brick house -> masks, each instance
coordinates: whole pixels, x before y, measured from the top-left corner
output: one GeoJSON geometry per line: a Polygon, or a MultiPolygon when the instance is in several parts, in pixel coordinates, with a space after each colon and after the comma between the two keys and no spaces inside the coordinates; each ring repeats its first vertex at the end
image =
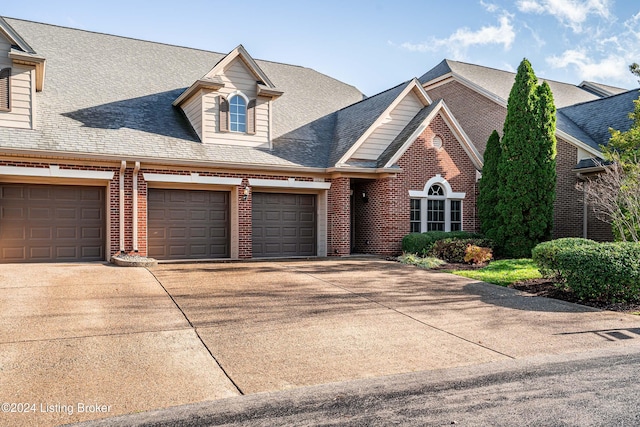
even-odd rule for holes
{"type": "MultiPolygon", "coordinates": [[[[116,254],[137,254],[162,260],[337,256],[355,252],[384,255],[399,254],[401,238],[410,231],[445,230],[477,230],[476,211],[477,179],[482,168],[483,134],[504,119],[499,101],[477,86],[459,85],[458,76],[429,78],[440,65],[420,79],[412,79],[368,98],[354,87],[307,68],[255,59],[241,46],[224,54],[0,17],[0,262],[104,261],[116,254]],[[492,120],[488,123],[477,115],[480,111],[492,120]]],[[[566,144],[559,143],[559,159],[567,173],[559,176],[559,188],[572,192],[578,166],[589,172],[589,159],[598,155],[596,140],[586,141],[593,123],[579,120],[591,114],[592,105],[575,103],[601,98],[589,92],[612,90],[604,85],[575,88],[579,95],[566,112],[566,144]]],[[[559,219],[581,212],[582,202],[573,194],[558,205],[559,219]]],[[[563,227],[559,235],[581,235],[581,217],[563,227]]]]}
{"type": "MultiPolygon", "coordinates": [[[[598,220],[585,202],[582,194],[576,190],[576,183],[587,175],[599,172],[601,168],[595,167],[594,160],[602,157],[601,147],[607,144],[610,136],[609,128],[627,131],[632,123],[628,116],[634,107],[633,100],[638,98],[638,90],[628,90],[593,82],[583,82],[577,86],[560,82],[547,80],[553,93],[557,111],[557,185],[554,212],[554,237],[583,237],[599,240],[610,240],[612,236],[610,226],[598,220]]],[[[482,154],[491,133],[495,128],[502,135],[509,93],[515,79],[515,73],[490,68],[451,60],[444,60],[418,79],[432,99],[443,99],[455,116],[478,151],[482,154]]]]}
{"type": "Polygon", "coordinates": [[[135,254],[166,260],[193,259],[239,259],[273,257],[345,255],[353,251],[377,254],[398,254],[402,237],[412,229],[475,230],[476,177],[483,160],[443,100],[433,101],[416,78],[368,98],[357,89],[308,68],[254,59],[241,45],[227,55],[1,17],[0,21],[0,256],[1,262],[103,261],[118,253],[135,254]]]}

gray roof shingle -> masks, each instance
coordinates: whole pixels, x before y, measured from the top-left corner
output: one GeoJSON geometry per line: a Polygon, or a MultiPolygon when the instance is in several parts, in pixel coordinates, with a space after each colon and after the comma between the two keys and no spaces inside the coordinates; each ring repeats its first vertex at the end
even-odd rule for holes
{"type": "Polygon", "coordinates": [[[3,148],[19,150],[89,155],[163,160],[240,163],[283,166],[320,166],[317,156],[326,159],[334,131],[324,117],[363,98],[362,93],[354,87],[307,68],[268,61],[256,61],[273,82],[284,94],[273,102],[274,137],[281,137],[273,151],[228,145],[201,143],[180,111],[170,104],[191,84],[205,75],[225,55],[217,53],[15,19],[6,18],[7,22],[27,41],[34,51],[47,59],[46,89],[36,94],[38,112],[34,130],[0,128],[0,143],[3,148]],[[302,131],[296,149],[292,149],[292,135],[303,126],[310,127],[314,132],[302,131]]]}
{"type": "MultiPolygon", "coordinates": [[[[639,98],[640,92],[636,89],[616,95],[611,96],[594,101],[582,103],[562,108],[558,110],[558,117],[564,116],[569,119],[585,134],[593,141],[593,147],[599,149],[600,146],[605,146],[609,143],[610,136],[609,127],[621,131],[626,131],[632,126],[632,121],[627,115],[634,110],[634,105],[633,101],[639,98]]],[[[569,129],[568,133],[582,140],[584,140],[569,129]]]]}
{"type": "MultiPolygon", "coordinates": [[[[477,65],[445,59],[426,73],[419,79],[422,84],[426,83],[451,72],[483,88],[496,96],[506,103],[515,79],[515,73],[477,65]]],[[[539,77],[540,82],[547,81],[552,91],[556,107],[560,108],[582,102],[598,99],[598,96],[580,87],[566,83],[543,79],[539,77]]]]}

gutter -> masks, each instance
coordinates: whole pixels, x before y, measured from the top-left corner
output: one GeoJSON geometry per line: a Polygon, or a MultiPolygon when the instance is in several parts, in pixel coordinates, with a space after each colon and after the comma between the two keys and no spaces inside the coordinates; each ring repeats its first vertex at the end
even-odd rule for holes
{"type": "Polygon", "coordinates": [[[133,250],[135,253],[139,253],[138,240],[138,173],[140,169],[140,162],[136,161],[134,167],[132,181],[133,179],[133,188],[132,193],[133,199],[132,210],[133,210],[132,214],[133,230],[132,229],[133,237],[133,250]]]}

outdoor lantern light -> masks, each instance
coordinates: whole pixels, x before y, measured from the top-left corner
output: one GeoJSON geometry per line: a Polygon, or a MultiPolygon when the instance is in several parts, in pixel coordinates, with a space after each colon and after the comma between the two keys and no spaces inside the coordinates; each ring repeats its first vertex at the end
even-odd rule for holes
{"type": "Polygon", "coordinates": [[[250,188],[251,187],[247,186],[244,188],[243,195],[243,201],[245,201],[247,200],[250,193],[250,188]]]}

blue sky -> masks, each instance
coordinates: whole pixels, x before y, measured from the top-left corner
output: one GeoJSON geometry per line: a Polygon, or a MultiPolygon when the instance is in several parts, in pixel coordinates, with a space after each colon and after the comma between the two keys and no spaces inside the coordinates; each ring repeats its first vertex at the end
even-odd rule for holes
{"type": "Polygon", "coordinates": [[[627,88],[639,87],[638,81],[628,70],[629,63],[640,62],[640,3],[635,0],[425,0],[421,1],[395,0],[340,1],[334,0],[211,1],[67,0],[31,0],[27,2],[5,2],[0,8],[0,15],[225,53],[242,43],[253,57],[309,67],[356,86],[367,95],[372,95],[413,77],[418,77],[446,58],[514,71],[523,57],[529,58],[538,76],[577,84],[584,80],[592,80],[627,88]]]}

